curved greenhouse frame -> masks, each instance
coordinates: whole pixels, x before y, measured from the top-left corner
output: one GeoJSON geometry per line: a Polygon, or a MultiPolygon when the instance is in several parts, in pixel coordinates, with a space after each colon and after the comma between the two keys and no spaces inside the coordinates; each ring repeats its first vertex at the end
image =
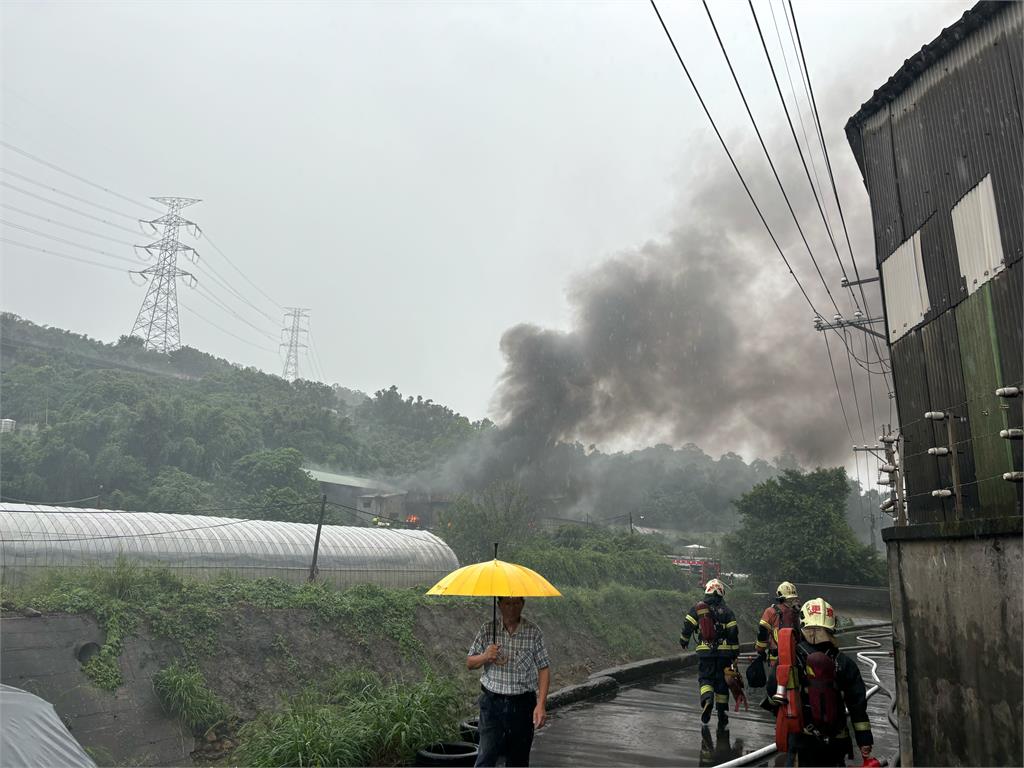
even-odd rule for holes
{"type": "MultiPolygon", "coordinates": [[[[301,583],[308,578],[317,526],[310,524],[177,514],[132,512],[0,503],[0,580],[17,582],[49,568],[112,566],[120,556],[148,565],[162,565],[183,576],[208,579],[230,572],[248,578],[274,577],[301,583]]],[[[319,579],[337,586],[371,583],[393,588],[433,583],[459,566],[456,556],[442,540],[427,531],[323,525],[316,567],[319,579]]]]}

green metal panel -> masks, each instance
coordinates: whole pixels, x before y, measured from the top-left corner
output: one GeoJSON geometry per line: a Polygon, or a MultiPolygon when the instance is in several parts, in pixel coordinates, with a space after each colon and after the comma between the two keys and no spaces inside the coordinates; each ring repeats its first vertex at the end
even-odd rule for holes
{"type": "MultiPolygon", "coordinates": [[[[1006,414],[994,392],[1002,383],[1001,358],[995,323],[990,284],[985,284],[954,309],[960,343],[961,361],[965,392],[968,426],[958,423],[958,440],[966,440],[969,432],[970,442],[963,445],[973,448],[980,505],[978,517],[1001,517],[1015,514],[1016,491],[1012,484],[1002,479],[1001,474],[1013,470],[1011,448],[1008,441],[998,436],[999,431],[1008,427],[1006,414]]],[[[953,410],[957,416],[965,415],[963,406],[953,410]]]]}

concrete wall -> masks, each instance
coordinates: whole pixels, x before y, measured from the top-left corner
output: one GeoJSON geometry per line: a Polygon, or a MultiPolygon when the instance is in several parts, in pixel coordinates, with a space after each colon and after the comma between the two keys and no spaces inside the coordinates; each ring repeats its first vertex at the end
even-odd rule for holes
{"type": "Polygon", "coordinates": [[[152,687],[152,675],[157,671],[156,654],[150,643],[140,638],[128,638],[119,661],[125,684],[114,693],[97,688],[82,672],[78,652],[85,643],[103,644],[104,634],[91,617],[61,614],[27,618],[5,614],[0,621],[0,681],[31,692],[50,702],[72,734],[100,765],[183,765],[191,763],[190,754],[194,747],[194,739],[175,718],[164,713],[152,687]]]}
{"type": "Polygon", "coordinates": [[[1023,558],[1021,517],[890,528],[882,532],[887,545],[893,616],[898,708],[903,765],[957,765],[1024,766],[1022,675],[1024,612],[1022,605],[1023,558]]]}

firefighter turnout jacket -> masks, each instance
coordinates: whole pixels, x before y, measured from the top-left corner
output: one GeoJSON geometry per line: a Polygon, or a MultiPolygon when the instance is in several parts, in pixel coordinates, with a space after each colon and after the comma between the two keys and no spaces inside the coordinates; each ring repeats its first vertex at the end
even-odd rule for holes
{"type": "Polygon", "coordinates": [[[695,636],[696,642],[695,652],[700,657],[734,659],[738,656],[740,648],[738,637],[738,624],[733,612],[721,598],[715,600],[710,598],[693,606],[685,615],[680,638],[681,646],[688,647],[691,636],[695,636]],[[713,637],[705,637],[701,630],[701,619],[707,627],[709,617],[713,622],[713,637]]]}
{"type": "MultiPolygon", "coordinates": [[[[846,711],[852,724],[854,740],[858,747],[873,745],[873,737],[867,712],[867,702],[866,687],[859,668],[855,660],[841,652],[830,642],[811,644],[802,639],[797,648],[797,655],[801,666],[806,666],[807,657],[816,652],[824,652],[836,663],[835,683],[845,710],[838,708],[843,722],[836,730],[836,740],[849,743],[850,736],[846,719],[846,711]]],[[[804,699],[804,723],[811,723],[806,694],[804,699]]],[[[802,683],[806,686],[808,681],[803,678],[802,683]]]]}
{"type": "Polygon", "coordinates": [[[755,646],[755,651],[759,653],[767,653],[773,663],[778,657],[778,634],[780,629],[788,627],[793,628],[799,628],[799,614],[797,610],[782,601],[777,601],[764,610],[759,621],[755,646]]]}

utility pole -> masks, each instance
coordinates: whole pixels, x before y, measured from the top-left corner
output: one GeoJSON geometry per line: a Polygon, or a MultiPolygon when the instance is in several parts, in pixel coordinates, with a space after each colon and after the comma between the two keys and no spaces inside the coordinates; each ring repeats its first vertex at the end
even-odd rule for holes
{"type": "Polygon", "coordinates": [[[298,359],[300,349],[304,349],[308,346],[301,342],[301,334],[309,334],[308,328],[302,327],[302,321],[309,318],[309,308],[287,307],[285,317],[285,326],[281,332],[287,336],[287,341],[281,343],[280,347],[287,347],[285,361],[282,375],[287,381],[292,382],[299,378],[298,359]]]}
{"type": "MultiPolygon", "coordinates": [[[[888,478],[879,478],[878,485],[890,486],[890,498],[881,504],[881,510],[892,513],[896,526],[903,526],[907,524],[906,510],[903,495],[903,482],[901,461],[897,457],[897,446],[900,438],[892,433],[891,425],[886,425],[886,431],[878,440],[881,445],[869,446],[853,446],[853,452],[867,452],[878,457],[877,451],[884,451],[884,464],[880,466],[880,471],[889,474],[888,478]]],[[[874,525],[872,525],[872,537],[874,540],[874,525]]]]}
{"type": "Polygon", "coordinates": [[[322,529],[325,513],[327,496],[324,494],[321,499],[319,518],[315,538],[312,561],[308,579],[309,582],[313,582],[316,578],[318,553],[322,529]]]}
{"type": "Polygon", "coordinates": [[[629,526],[631,536],[634,532],[633,521],[633,515],[631,511],[629,514],[629,526]]]}
{"type": "Polygon", "coordinates": [[[158,225],[163,227],[162,238],[148,245],[135,247],[151,256],[157,253],[157,263],[145,269],[131,272],[142,277],[149,285],[130,335],[141,338],[146,349],[166,354],[180,348],[180,336],[177,299],[177,278],[185,278],[191,286],[196,284],[196,277],[191,273],[177,267],[177,254],[184,251],[193,263],[199,259],[195,249],[178,241],[179,228],[184,227],[198,237],[199,229],[195,223],[185,219],[179,215],[179,210],[201,201],[197,199],[174,197],[154,197],[153,200],[167,206],[168,212],[155,220],[139,220],[157,232],[158,225]]]}
{"type": "Polygon", "coordinates": [[[814,326],[817,331],[825,332],[847,328],[853,328],[887,341],[885,334],[875,330],[869,326],[885,322],[883,317],[872,318],[866,318],[861,311],[857,309],[854,313],[854,319],[850,320],[845,319],[839,314],[835,314],[831,323],[820,316],[814,317],[814,326]]]}

